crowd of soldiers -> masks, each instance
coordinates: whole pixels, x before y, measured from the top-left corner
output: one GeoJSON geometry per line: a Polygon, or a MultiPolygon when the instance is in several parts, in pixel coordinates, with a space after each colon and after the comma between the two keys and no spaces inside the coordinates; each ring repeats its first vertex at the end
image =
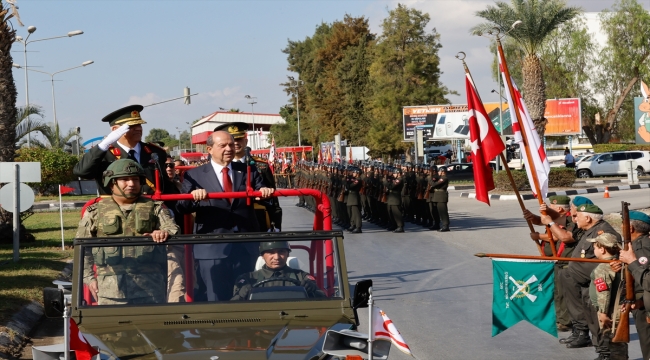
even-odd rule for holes
{"type": "MultiPolygon", "coordinates": [[[[293,188],[306,188],[318,190],[327,195],[331,205],[333,222],[351,233],[361,233],[363,220],[375,224],[395,233],[405,232],[405,222],[442,232],[450,231],[449,216],[447,206],[448,200],[446,168],[433,165],[415,165],[408,163],[390,165],[373,162],[357,162],[353,164],[321,164],[309,162],[301,162],[296,165],[294,174],[287,177],[293,188]]],[[[300,197],[297,206],[312,210],[316,208],[312,197],[300,197]]]]}

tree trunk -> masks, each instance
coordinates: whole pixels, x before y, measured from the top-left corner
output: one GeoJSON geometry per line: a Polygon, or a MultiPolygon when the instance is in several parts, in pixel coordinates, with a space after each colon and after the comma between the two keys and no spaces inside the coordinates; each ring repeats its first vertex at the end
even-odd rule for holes
{"type": "Polygon", "coordinates": [[[9,9],[5,9],[5,4],[0,2],[0,12],[5,12],[0,21],[0,162],[10,162],[14,161],[15,154],[16,132],[16,122],[17,110],[16,106],[17,92],[14,82],[12,70],[13,60],[11,54],[11,47],[15,40],[15,32],[6,19],[9,9]]]}
{"type": "Polygon", "coordinates": [[[523,96],[527,107],[536,129],[541,139],[544,137],[545,128],[548,121],[544,116],[546,104],[546,100],[545,85],[542,68],[539,58],[535,55],[527,55],[524,59],[522,66],[523,86],[523,96]]]}
{"type": "Polygon", "coordinates": [[[638,76],[634,76],[628,83],[613,105],[612,109],[609,110],[605,119],[605,123],[608,124],[610,129],[614,128],[614,124],[617,115],[625,99],[628,95],[638,80],[639,79],[638,74],[639,72],[637,68],[635,72],[638,76]]]}

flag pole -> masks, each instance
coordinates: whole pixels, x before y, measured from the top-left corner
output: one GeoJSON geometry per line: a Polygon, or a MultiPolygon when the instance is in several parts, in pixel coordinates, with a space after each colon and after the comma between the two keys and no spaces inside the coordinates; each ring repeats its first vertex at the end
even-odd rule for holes
{"type": "Polygon", "coordinates": [[[611,260],[604,260],[592,258],[571,258],[552,256],[551,257],[545,256],[522,255],[512,254],[507,254],[485,253],[477,253],[473,255],[480,258],[490,257],[488,258],[504,258],[511,259],[534,260],[546,260],[561,261],[576,262],[599,263],[610,263],[618,260],[615,259],[611,260]]]}
{"type": "MultiPolygon", "coordinates": [[[[531,155],[526,132],[525,125],[521,118],[519,106],[515,101],[512,101],[511,108],[511,114],[514,111],[517,120],[520,126],[520,130],[522,134],[522,140],[527,159],[528,172],[530,170],[534,184],[531,184],[536,188],[537,199],[540,205],[544,204],[544,199],[542,199],[542,194],[534,162],[531,155]]],[[[508,90],[512,98],[514,95],[514,90],[512,82],[505,58],[501,42],[497,32],[496,39],[500,61],[503,67],[503,72],[506,78],[505,84],[508,88],[508,90]]],[[[556,244],[552,233],[550,227],[546,227],[546,233],[550,243],[553,256],[557,258],[557,253],[556,244]]],[[[546,216],[546,210],[541,213],[546,216]]]]}
{"type": "Polygon", "coordinates": [[[61,184],[58,185],[59,191],[59,207],[60,217],[61,233],[62,247],[62,251],[65,251],[64,232],[64,227],[62,209],[62,188],[61,184]]]}
{"type": "MultiPolygon", "coordinates": [[[[499,155],[502,161],[505,165],[506,171],[512,187],[515,193],[520,206],[522,210],[526,210],[523,200],[515,183],[514,179],[510,170],[507,164],[505,157],[501,151],[499,155]]],[[[458,52],[463,54],[462,59],[457,53],[456,57],[462,62],[465,72],[469,77],[473,86],[475,86],[471,73],[465,61],[465,52],[458,52]]],[[[541,240],[533,240],[537,246],[540,253],[540,255],[544,256],[544,253],[541,240]]],[[[530,220],[526,220],[528,226],[531,233],[535,232],[532,222],[530,220]]],[[[483,103],[477,90],[476,94],[478,97],[480,102],[483,103]]]]}

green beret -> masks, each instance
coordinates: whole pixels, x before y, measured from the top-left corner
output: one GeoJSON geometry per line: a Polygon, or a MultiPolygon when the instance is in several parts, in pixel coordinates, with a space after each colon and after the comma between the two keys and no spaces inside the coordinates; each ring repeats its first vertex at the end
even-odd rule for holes
{"type": "Polygon", "coordinates": [[[552,196],[548,197],[548,199],[551,204],[558,205],[569,205],[571,201],[570,197],[569,197],[565,195],[554,195],[556,196],[552,196]]]}
{"type": "Polygon", "coordinates": [[[603,212],[598,206],[591,204],[585,204],[587,205],[582,205],[578,207],[577,206],[577,211],[580,212],[585,212],[595,214],[603,214],[603,212]]]}
{"type": "Polygon", "coordinates": [[[230,123],[226,123],[218,126],[213,131],[224,131],[228,132],[236,139],[242,138],[246,137],[249,126],[247,123],[241,122],[234,122],[230,123]]]}
{"type": "Polygon", "coordinates": [[[108,122],[110,126],[127,124],[130,125],[146,124],[146,122],[141,118],[140,113],[144,108],[142,105],[130,105],[115,111],[105,116],[102,120],[102,122],[108,122]]]}
{"type": "Polygon", "coordinates": [[[630,211],[629,214],[629,219],[632,220],[636,220],[641,221],[645,223],[650,224],[650,216],[640,211],[630,211]]]}
{"type": "Polygon", "coordinates": [[[593,202],[589,199],[585,197],[581,196],[575,196],[573,200],[573,205],[577,206],[575,207],[579,207],[582,205],[593,205],[593,202]]]}

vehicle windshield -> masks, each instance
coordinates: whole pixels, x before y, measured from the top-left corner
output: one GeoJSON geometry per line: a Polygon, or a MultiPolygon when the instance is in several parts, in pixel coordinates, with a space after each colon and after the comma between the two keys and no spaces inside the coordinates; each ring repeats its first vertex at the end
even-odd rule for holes
{"type": "Polygon", "coordinates": [[[303,240],[288,240],[284,237],[247,234],[246,241],[225,241],[219,238],[209,242],[210,237],[201,237],[199,242],[193,236],[176,236],[162,244],[155,243],[149,238],[133,238],[133,245],[113,246],[104,245],[112,238],[94,239],[85,239],[78,245],[83,256],[82,277],[84,291],[79,294],[79,306],[179,304],[189,302],[280,301],[316,301],[324,299],[341,298],[339,260],[336,242],[328,239],[315,239],[303,240]]]}

